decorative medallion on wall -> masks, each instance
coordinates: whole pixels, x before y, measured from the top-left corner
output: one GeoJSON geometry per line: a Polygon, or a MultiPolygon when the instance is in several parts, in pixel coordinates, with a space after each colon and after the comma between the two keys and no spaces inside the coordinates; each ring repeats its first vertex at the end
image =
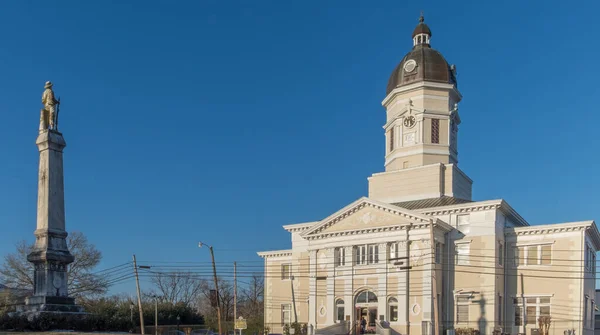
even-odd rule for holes
{"type": "Polygon", "coordinates": [[[319,310],[319,314],[321,317],[325,317],[327,313],[326,312],[326,308],[323,306],[321,306],[319,310]]]}
{"type": "Polygon", "coordinates": [[[57,289],[61,288],[62,282],[62,278],[57,274],[55,274],[53,280],[53,286],[57,289]]]}
{"type": "Polygon", "coordinates": [[[423,250],[416,244],[418,243],[412,243],[410,249],[410,255],[412,263],[412,265],[419,265],[422,260],[423,252],[423,250]]]}
{"type": "Polygon", "coordinates": [[[327,257],[325,253],[323,252],[322,252],[319,257],[319,266],[321,269],[325,269],[327,265],[327,257]]]}
{"type": "Polygon", "coordinates": [[[371,222],[373,218],[371,213],[369,212],[368,212],[364,214],[361,219],[363,224],[367,224],[371,222]]]}
{"type": "Polygon", "coordinates": [[[416,297],[414,301],[414,302],[410,309],[411,314],[414,316],[419,315],[421,311],[420,305],[416,302],[416,297]]]}

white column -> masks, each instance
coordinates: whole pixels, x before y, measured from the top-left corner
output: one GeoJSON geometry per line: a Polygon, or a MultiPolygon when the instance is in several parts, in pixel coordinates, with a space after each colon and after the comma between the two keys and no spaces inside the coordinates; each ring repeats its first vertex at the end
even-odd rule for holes
{"type": "MultiPolygon", "coordinates": [[[[401,270],[398,272],[398,293],[397,291],[399,311],[398,320],[401,325],[407,325],[407,314],[409,310],[409,297],[407,296],[408,274],[408,270],[401,270]]],[[[398,257],[401,258],[408,256],[409,241],[403,240],[405,241],[398,241],[398,257]]],[[[410,259],[401,259],[402,262],[404,262],[404,266],[410,266],[410,259]]]]}
{"type": "Polygon", "coordinates": [[[378,311],[377,320],[380,320],[380,315],[384,315],[385,319],[388,320],[387,313],[387,289],[388,267],[388,260],[387,243],[382,243],[378,245],[379,253],[379,264],[384,266],[379,266],[377,270],[378,282],[377,294],[378,298],[378,311]]]}
{"type": "Polygon", "coordinates": [[[398,128],[399,128],[399,146],[402,147],[404,146],[403,137],[403,120],[402,118],[402,122],[398,128]]]}
{"type": "Polygon", "coordinates": [[[345,315],[349,315],[352,322],[356,317],[354,314],[353,288],[354,285],[353,260],[354,255],[353,254],[354,248],[350,246],[351,247],[345,247],[345,257],[346,255],[345,263],[348,270],[345,277],[344,300],[344,311],[345,315]]]}
{"type": "Polygon", "coordinates": [[[308,320],[310,325],[316,326],[316,307],[317,309],[316,302],[317,304],[316,297],[316,274],[317,250],[311,250],[309,256],[309,316],[308,320]]]}
{"type": "Polygon", "coordinates": [[[326,302],[326,312],[327,310],[326,319],[326,324],[331,325],[334,323],[335,315],[334,311],[335,309],[335,271],[333,259],[334,259],[334,249],[332,248],[327,250],[326,267],[327,278],[326,283],[327,287],[326,288],[327,295],[326,302]]]}
{"type": "Polygon", "coordinates": [[[428,239],[426,240],[422,240],[422,250],[423,256],[421,259],[423,271],[422,304],[421,302],[423,316],[423,320],[429,321],[433,320],[432,279],[433,271],[433,257],[431,248],[432,242],[428,239]]]}

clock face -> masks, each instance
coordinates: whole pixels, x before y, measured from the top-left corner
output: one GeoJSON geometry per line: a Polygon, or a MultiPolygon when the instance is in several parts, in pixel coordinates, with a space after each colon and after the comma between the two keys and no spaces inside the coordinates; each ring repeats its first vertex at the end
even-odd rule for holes
{"type": "Polygon", "coordinates": [[[412,72],[415,70],[416,66],[417,65],[415,60],[412,59],[405,62],[404,67],[404,71],[408,73],[412,72]]]}
{"type": "Polygon", "coordinates": [[[410,116],[405,117],[403,122],[405,127],[411,128],[416,124],[416,120],[414,116],[410,115],[410,116]]]}

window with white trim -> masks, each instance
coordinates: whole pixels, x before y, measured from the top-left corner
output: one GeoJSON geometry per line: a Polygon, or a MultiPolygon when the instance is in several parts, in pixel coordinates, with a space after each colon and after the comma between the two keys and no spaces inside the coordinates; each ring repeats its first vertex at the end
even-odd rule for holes
{"type": "Polygon", "coordinates": [[[544,296],[542,297],[529,297],[521,298],[523,297],[514,298],[513,302],[515,307],[515,326],[522,326],[523,318],[525,311],[526,325],[538,325],[538,319],[543,316],[550,316],[551,300],[550,296],[544,296]]]}
{"type": "Polygon", "coordinates": [[[339,248],[335,248],[334,255],[335,253],[335,265],[336,267],[345,265],[345,248],[341,247],[337,247],[339,248]]]}
{"type": "Polygon", "coordinates": [[[336,319],[339,323],[340,322],[344,321],[345,313],[344,304],[344,300],[340,299],[339,298],[336,302],[336,319]]]}
{"type": "Polygon", "coordinates": [[[435,263],[437,264],[441,264],[442,260],[443,252],[443,247],[442,243],[436,242],[435,245],[435,263]]]}
{"type": "Polygon", "coordinates": [[[498,298],[498,310],[497,315],[498,315],[497,319],[497,323],[498,325],[502,325],[503,309],[503,297],[499,295],[498,298]]]}
{"type": "Polygon", "coordinates": [[[468,323],[469,321],[469,313],[470,297],[468,296],[457,296],[456,299],[456,314],[457,312],[456,319],[457,323],[468,323]]]}
{"type": "Polygon", "coordinates": [[[281,307],[281,324],[282,326],[286,324],[291,324],[291,304],[282,304],[281,307]]]}
{"type": "Polygon", "coordinates": [[[379,246],[376,244],[370,244],[368,245],[364,245],[356,246],[356,258],[355,260],[357,265],[372,264],[377,264],[379,261],[379,246]]]}
{"type": "Polygon", "coordinates": [[[388,299],[389,313],[389,321],[394,322],[398,321],[398,300],[394,297],[392,297],[388,299]]]}
{"type": "Polygon", "coordinates": [[[457,223],[457,230],[464,234],[468,234],[470,231],[470,215],[468,214],[464,214],[460,215],[457,215],[456,219],[457,223]]]}
{"type": "Polygon", "coordinates": [[[456,265],[469,265],[470,263],[469,257],[470,249],[470,243],[459,243],[461,244],[456,244],[456,265]]]}
{"type": "Polygon", "coordinates": [[[519,246],[518,245],[517,250],[516,265],[522,266],[535,265],[551,265],[552,253],[552,248],[551,244],[543,244],[541,245],[519,246]]]}
{"type": "Polygon", "coordinates": [[[399,248],[398,243],[391,243],[389,246],[389,252],[388,256],[391,263],[397,262],[400,254],[399,252],[399,248]]]}
{"type": "Polygon", "coordinates": [[[282,264],[281,267],[281,279],[283,280],[287,280],[291,279],[291,264],[282,264]]]}
{"type": "Polygon", "coordinates": [[[584,260],[586,270],[589,272],[595,273],[596,263],[596,254],[593,248],[591,247],[586,243],[585,248],[585,253],[584,257],[585,261],[584,260]]]}

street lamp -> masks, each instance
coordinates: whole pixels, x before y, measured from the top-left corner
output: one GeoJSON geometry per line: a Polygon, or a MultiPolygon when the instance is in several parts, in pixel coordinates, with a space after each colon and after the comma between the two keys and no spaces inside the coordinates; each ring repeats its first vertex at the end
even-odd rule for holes
{"type": "Polygon", "coordinates": [[[218,327],[219,335],[223,335],[221,325],[221,319],[220,302],[219,295],[218,282],[216,270],[215,260],[214,256],[213,247],[209,245],[202,242],[199,242],[197,247],[201,248],[205,245],[208,247],[211,255],[213,270],[214,281],[216,292],[217,313],[218,327]]]}
{"type": "Polygon", "coordinates": [[[158,312],[157,314],[158,306],[158,298],[160,298],[156,295],[152,294],[153,295],[148,295],[151,297],[155,299],[155,335],[158,335],[158,312]]]}
{"type": "Polygon", "coordinates": [[[134,307],[133,301],[130,301],[130,322],[131,320],[132,330],[134,326],[133,321],[133,312],[135,305],[134,307]]]}
{"type": "Polygon", "coordinates": [[[176,318],[177,320],[177,331],[179,332],[180,317],[179,313],[176,318]]]}

